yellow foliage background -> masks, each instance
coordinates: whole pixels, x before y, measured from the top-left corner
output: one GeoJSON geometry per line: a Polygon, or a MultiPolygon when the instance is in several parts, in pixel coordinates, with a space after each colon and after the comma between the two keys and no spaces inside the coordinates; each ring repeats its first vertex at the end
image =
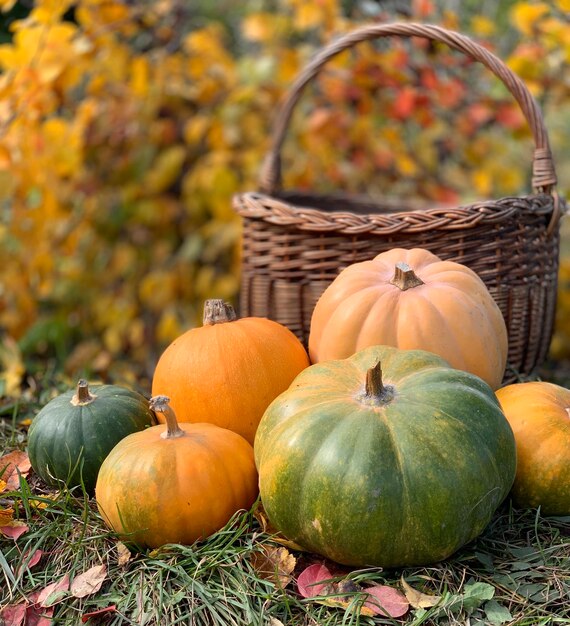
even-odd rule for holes
{"type": "MultiPolygon", "coordinates": [[[[568,0],[503,3],[501,14],[462,9],[459,16],[446,9],[446,2],[342,2],[338,0],[281,0],[238,3],[189,3],[178,0],[133,3],[119,0],[38,0],[28,15],[11,23],[12,39],[0,46],[0,329],[5,369],[22,355],[35,372],[52,362],[72,376],[92,374],[126,381],[150,375],[162,348],[184,330],[200,322],[203,300],[213,296],[235,301],[239,290],[239,220],[230,208],[233,193],[255,189],[275,110],[296,75],[317,49],[338,35],[370,21],[405,19],[443,24],[485,42],[521,76],[544,109],[564,194],[569,176],[570,29],[568,0]]],[[[394,41],[381,45],[364,44],[353,53],[342,53],[303,100],[291,129],[285,153],[285,183],[290,186],[456,201],[529,192],[531,143],[524,119],[498,81],[457,54],[418,42],[394,41]]],[[[570,260],[564,258],[555,352],[560,357],[570,353],[570,260]]],[[[15,392],[22,365],[3,380],[3,393],[15,392]]],[[[14,10],[14,0],[0,1],[3,12],[14,10]]]]}

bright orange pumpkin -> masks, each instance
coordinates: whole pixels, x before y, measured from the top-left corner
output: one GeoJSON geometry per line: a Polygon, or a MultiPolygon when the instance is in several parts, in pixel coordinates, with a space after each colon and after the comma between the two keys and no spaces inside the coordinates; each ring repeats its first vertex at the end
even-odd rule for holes
{"type": "Polygon", "coordinates": [[[354,264],[344,269],[327,288],[316,304],[311,321],[309,344],[309,352],[312,362],[346,358],[366,347],[374,345],[385,345],[406,349],[422,349],[443,357],[451,366],[477,375],[496,390],[503,378],[506,365],[508,342],[506,325],[500,310],[481,279],[470,269],[456,262],[443,261],[425,249],[395,249],[380,254],[371,260],[354,264]]]}
{"type": "Polygon", "coordinates": [[[233,432],[210,424],[178,424],[174,413],[168,405],[168,398],[160,396],[151,399],[150,405],[153,410],[160,413],[167,422],[127,436],[114,447],[101,466],[96,485],[96,499],[99,510],[108,525],[123,537],[139,545],[153,548],[169,543],[189,544],[207,537],[224,526],[237,510],[250,508],[258,495],[258,481],[252,447],[244,438],[233,432]]]}
{"type": "Polygon", "coordinates": [[[570,515],[570,390],[548,382],[537,381],[509,385],[495,392],[514,433],[517,450],[517,470],[512,492],[513,501],[520,507],[528,508],[541,507],[541,512],[547,515],[570,515]]]}
{"type": "Polygon", "coordinates": [[[220,300],[208,300],[204,306],[204,326],[188,331],[172,343],[161,356],[155,370],[152,385],[152,395],[162,394],[170,397],[172,407],[181,422],[210,422],[237,432],[253,444],[257,427],[266,408],[277,395],[286,390],[296,375],[309,365],[308,356],[302,344],[292,332],[284,326],[268,319],[252,317],[237,319],[232,306],[220,300]]]}

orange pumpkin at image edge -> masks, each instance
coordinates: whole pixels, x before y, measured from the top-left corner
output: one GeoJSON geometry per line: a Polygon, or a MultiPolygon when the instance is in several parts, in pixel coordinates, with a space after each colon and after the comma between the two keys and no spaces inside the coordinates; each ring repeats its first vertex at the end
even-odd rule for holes
{"type": "Polygon", "coordinates": [[[497,397],[514,433],[517,450],[517,470],[512,492],[513,501],[518,507],[531,508],[541,507],[541,513],[547,515],[570,515],[570,390],[558,385],[542,381],[534,381],[507,385],[496,392],[497,397]]]}
{"type": "Polygon", "coordinates": [[[352,264],[340,272],[318,300],[312,315],[309,340],[309,352],[312,363],[346,358],[365,348],[375,345],[391,346],[406,350],[419,349],[434,353],[443,358],[453,367],[477,375],[494,389],[499,387],[504,376],[508,349],[508,337],[505,321],[499,308],[481,278],[473,271],[460,263],[442,260],[427,250],[394,248],[378,255],[372,260],[352,264]]]}
{"type": "Polygon", "coordinates": [[[287,389],[295,377],[310,364],[307,352],[297,337],[286,327],[270,319],[253,317],[238,319],[231,305],[217,299],[206,301],[204,308],[204,325],[187,331],[168,346],[157,363],[152,382],[152,395],[166,395],[180,422],[209,422],[238,433],[252,444],[260,420],[268,405],[281,393],[287,389]]]}

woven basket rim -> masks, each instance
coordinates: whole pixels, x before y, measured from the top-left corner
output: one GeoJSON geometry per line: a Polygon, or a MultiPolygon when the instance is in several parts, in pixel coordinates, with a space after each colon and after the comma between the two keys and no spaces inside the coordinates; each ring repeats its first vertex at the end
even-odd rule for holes
{"type": "Polygon", "coordinates": [[[553,196],[547,193],[530,194],[523,196],[510,196],[457,205],[441,203],[421,206],[417,203],[351,195],[340,193],[328,194],[291,190],[270,195],[259,191],[234,194],[233,205],[236,212],[244,218],[252,218],[276,225],[294,227],[302,230],[331,231],[347,234],[368,233],[378,235],[387,235],[397,233],[415,233],[430,230],[452,230],[473,228],[484,224],[495,225],[517,219],[524,221],[525,218],[552,215],[555,203],[553,196]],[[327,210],[310,205],[311,200],[318,205],[330,202],[331,208],[327,210]],[[292,201],[300,201],[304,204],[296,204],[292,201]],[[343,204],[347,206],[351,210],[344,209],[343,204]]]}

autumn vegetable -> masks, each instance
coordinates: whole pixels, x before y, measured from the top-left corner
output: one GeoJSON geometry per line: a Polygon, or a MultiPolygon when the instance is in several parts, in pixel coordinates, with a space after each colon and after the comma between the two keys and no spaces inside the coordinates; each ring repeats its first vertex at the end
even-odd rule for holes
{"type": "Polygon", "coordinates": [[[311,362],[345,358],[366,347],[374,345],[388,345],[404,349],[420,349],[430,351],[443,357],[452,367],[470,372],[482,378],[495,390],[503,379],[507,356],[507,329],[500,310],[481,279],[470,269],[458,263],[441,260],[427,250],[394,248],[377,256],[371,260],[354,264],[344,269],[327,288],[316,304],[311,321],[309,344],[311,362]]]}
{"type": "Polygon", "coordinates": [[[256,429],[265,409],[276,396],[287,388],[298,373],[309,365],[308,355],[300,342],[289,329],[269,319],[251,317],[238,320],[232,306],[220,300],[207,300],[204,307],[204,326],[188,331],[172,343],[161,356],[156,367],[152,383],[152,394],[165,394],[171,398],[171,405],[180,422],[208,422],[233,430],[253,443],[256,429]]]}
{"type": "Polygon", "coordinates": [[[93,492],[101,463],[116,443],[128,435],[141,430],[155,423],[153,412],[149,410],[147,401],[139,392],[115,385],[101,385],[90,388],[86,380],[80,380],[76,389],[64,393],[53,399],[41,409],[34,419],[29,429],[28,454],[34,470],[47,484],[57,486],[62,481],[71,487],[83,484],[88,492],[93,492]]]}
{"type": "Polygon", "coordinates": [[[260,424],[254,446],[260,481],[260,492],[265,511],[273,525],[287,537],[307,549],[346,565],[391,567],[426,564],[444,559],[482,532],[499,504],[507,495],[515,478],[516,454],[513,434],[490,387],[475,375],[452,368],[438,355],[422,351],[407,351],[385,346],[372,346],[346,359],[314,364],[299,375],[293,384],[270,405],[260,424]]]}
{"type": "Polygon", "coordinates": [[[512,493],[515,504],[523,508],[540,507],[543,514],[550,515],[570,515],[570,390],[554,384],[542,381],[535,381],[509,385],[500,389],[496,393],[503,410],[514,432],[517,449],[517,471],[512,493]]]}
{"type": "Polygon", "coordinates": [[[99,510],[108,525],[125,538],[142,546],[157,547],[167,543],[190,544],[213,533],[223,527],[237,510],[250,508],[258,495],[257,476],[251,445],[238,434],[208,423],[193,424],[179,423],[165,396],[154,396],[150,402],[151,408],[162,416],[166,422],[125,438],[109,453],[101,468],[96,487],[96,498],[99,510]]]}

